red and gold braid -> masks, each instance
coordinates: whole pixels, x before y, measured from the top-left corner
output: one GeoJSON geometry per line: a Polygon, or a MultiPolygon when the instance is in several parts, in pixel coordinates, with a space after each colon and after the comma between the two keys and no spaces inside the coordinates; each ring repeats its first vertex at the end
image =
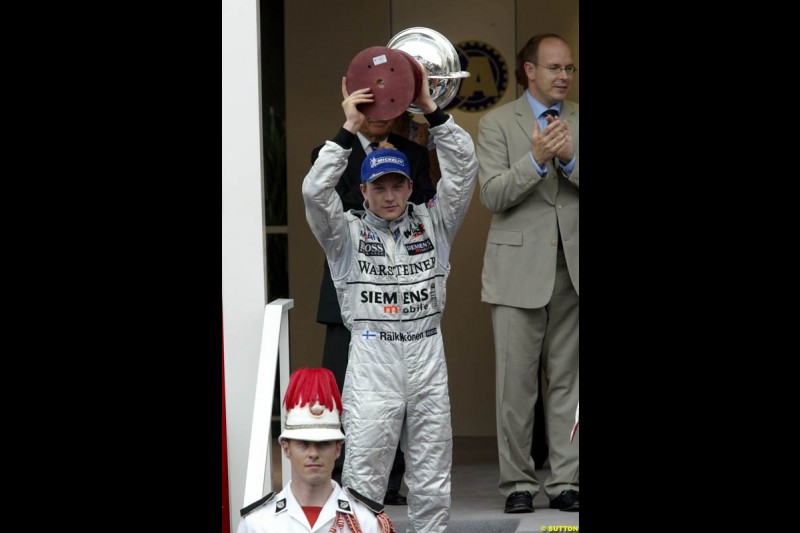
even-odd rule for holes
{"type": "Polygon", "coordinates": [[[346,521],[350,531],[353,533],[363,533],[360,527],[360,525],[355,514],[346,514],[341,512],[337,512],[336,519],[328,533],[336,533],[337,530],[344,532],[344,522],[346,521]]]}
{"type": "MultiPolygon", "coordinates": [[[[344,522],[346,521],[349,528],[352,533],[363,533],[357,518],[355,514],[345,514],[337,511],[336,519],[328,533],[336,533],[338,528],[339,531],[344,531],[344,522]]],[[[377,514],[377,519],[379,523],[381,533],[397,533],[389,517],[384,513],[377,514]]]]}
{"type": "Polygon", "coordinates": [[[380,525],[380,529],[381,533],[396,533],[396,530],[388,516],[384,513],[377,514],[378,521],[380,525]]]}

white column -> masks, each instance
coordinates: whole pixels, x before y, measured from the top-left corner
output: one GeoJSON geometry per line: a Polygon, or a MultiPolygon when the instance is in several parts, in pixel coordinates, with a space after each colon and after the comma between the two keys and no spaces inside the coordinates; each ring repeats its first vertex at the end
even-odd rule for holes
{"type": "Polygon", "coordinates": [[[222,284],[229,491],[231,531],[235,531],[239,521],[239,510],[242,506],[246,473],[264,309],[266,303],[262,171],[258,0],[222,0],[222,284]]]}

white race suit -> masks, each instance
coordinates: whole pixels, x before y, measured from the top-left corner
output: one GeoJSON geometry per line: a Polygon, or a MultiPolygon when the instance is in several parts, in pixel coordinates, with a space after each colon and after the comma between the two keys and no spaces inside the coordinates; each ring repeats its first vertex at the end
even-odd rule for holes
{"type": "Polygon", "coordinates": [[[452,436],[447,370],[440,325],[446,299],[446,280],[450,272],[449,254],[455,236],[466,215],[477,180],[478,164],[471,136],[439,108],[428,116],[442,173],[435,197],[423,205],[408,204],[405,213],[392,222],[381,219],[368,210],[343,212],[335,187],[346,167],[353,135],[342,128],[333,141],[327,141],[302,184],[307,222],[325,252],[342,311],[343,322],[351,331],[349,359],[342,395],[344,428],[347,449],[342,478],[344,485],[366,488],[365,497],[382,501],[398,441],[406,455],[405,481],[408,488],[408,533],[444,532],[449,519],[452,436]]]}

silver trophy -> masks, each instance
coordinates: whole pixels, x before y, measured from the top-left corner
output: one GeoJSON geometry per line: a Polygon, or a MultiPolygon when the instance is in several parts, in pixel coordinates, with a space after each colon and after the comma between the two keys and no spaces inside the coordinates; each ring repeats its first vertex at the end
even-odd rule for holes
{"type": "Polygon", "coordinates": [[[469,72],[460,71],[460,63],[455,47],[439,32],[425,27],[413,27],[402,31],[394,36],[385,47],[375,46],[363,50],[352,59],[347,72],[347,88],[349,92],[369,86],[374,96],[374,103],[359,105],[359,110],[374,119],[385,120],[395,118],[405,110],[418,114],[424,113],[413,103],[422,87],[423,68],[427,70],[432,99],[443,110],[458,93],[461,79],[470,76],[469,72]]]}
{"type": "MultiPolygon", "coordinates": [[[[440,108],[444,109],[456,95],[460,87],[461,79],[471,76],[469,72],[460,70],[460,63],[456,49],[447,38],[440,33],[432,29],[423,27],[412,27],[398,33],[387,44],[388,48],[404,52],[413,58],[418,64],[427,69],[431,95],[434,101],[440,108]]],[[[413,113],[419,114],[423,113],[420,109],[412,104],[407,109],[413,113]]]]}

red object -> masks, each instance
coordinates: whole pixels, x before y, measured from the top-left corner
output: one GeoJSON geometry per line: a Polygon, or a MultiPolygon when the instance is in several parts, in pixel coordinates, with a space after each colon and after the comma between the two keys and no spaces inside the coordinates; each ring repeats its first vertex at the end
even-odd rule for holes
{"type": "Polygon", "coordinates": [[[422,73],[421,66],[411,55],[406,52],[402,50],[396,50],[404,56],[410,65],[411,65],[414,77],[414,100],[416,97],[420,93],[422,86],[422,73]]]}
{"type": "Polygon", "coordinates": [[[302,407],[308,404],[313,404],[318,400],[322,406],[333,412],[334,402],[340,414],[343,410],[339,391],[333,373],[329,369],[321,368],[301,368],[295,371],[290,378],[284,398],[284,404],[288,410],[298,406],[302,407]]]}
{"type": "Polygon", "coordinates": [[[358,105],[358,109],[370,118],[378,120],[390,120],[402,114],[416,98],[422,83],[422,73],[415,70],[422,67],[407,53],[380,46],[376,46],[362,50],[352,60],[346,73],[346,86],[348,93],[364,88],[370,88],[375,100],[371,103],[358,105]]]}
{"type": "Polygon", "coordinates": [[[224,363],[224,342],[222,348],[222,533],[230,533],[229,495],[228,473],[227,452],[226,423],[225,390],[224,363]]]}
{"type": "Polygon", "coordinates": [[[306,516],[310,526],[314,526],[322,509],[322,506],[303,506],[302,509],[306,516]]]}

